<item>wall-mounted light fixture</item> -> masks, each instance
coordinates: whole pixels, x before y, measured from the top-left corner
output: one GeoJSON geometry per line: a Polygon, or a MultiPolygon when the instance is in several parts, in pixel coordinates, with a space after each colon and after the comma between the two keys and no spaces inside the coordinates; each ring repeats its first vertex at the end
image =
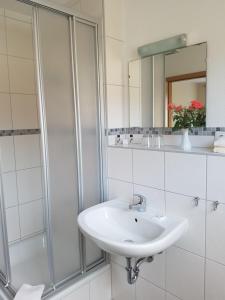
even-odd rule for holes
{"type": "Polygon", "coordinates": [[[187,46],[187,35],[185,34],[182,34],[169,38],[145,45],[138,48],[138,53],[140,57],[146,57],[162,53],[164,53],[177,49],[182,48],[187,46]]]}

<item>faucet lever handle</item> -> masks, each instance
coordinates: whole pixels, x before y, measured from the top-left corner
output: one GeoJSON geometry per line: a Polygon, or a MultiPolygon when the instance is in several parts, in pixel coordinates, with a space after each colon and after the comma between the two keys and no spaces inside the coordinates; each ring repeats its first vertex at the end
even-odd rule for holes
{"type": "Polygon", "coordinates": [[[133,197],[137,197],[139,200],[138,204],[142,204],[146,202],[146,197],[140,194],[133,194],[133,197]]]}

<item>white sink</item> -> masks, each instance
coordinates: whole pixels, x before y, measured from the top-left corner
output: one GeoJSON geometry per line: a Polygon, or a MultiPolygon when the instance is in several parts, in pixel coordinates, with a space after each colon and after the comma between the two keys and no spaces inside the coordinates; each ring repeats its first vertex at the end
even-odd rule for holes
{"type": "Polygon", "coordinates": [[[187,219],[176,217],[159,216],[147,206],[146,212],[139,212],[134,210],[130,210],[127,202],[120,199],[115,199],[92,207],[83,211],[78,218],[78,223],[80,228],[84,235],[96,243],[99,247],[107,252],[127,257],[146,257],[155,255],[163,251],[178,241],[188,228],[188,223],[187,219]]]}

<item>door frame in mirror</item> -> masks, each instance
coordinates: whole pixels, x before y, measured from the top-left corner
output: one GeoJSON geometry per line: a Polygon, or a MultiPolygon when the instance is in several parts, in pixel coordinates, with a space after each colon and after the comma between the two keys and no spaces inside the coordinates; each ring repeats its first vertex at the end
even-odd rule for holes
{"type": "Polygon", "coordinates": [[[168,124],[165,124],[166,127],[172,127],[172,121],[173,123],[172,117],[172,113],[168,108],[169,104],[172,103],[172,84],[175,82],[181,81],[194,79],[201,78],[207,78],[207,71],[202,71],[198,72],[179,75],[168,77],[166,79],[166,93],[165,97],[166,101],[166,116],[165,116],[168,124]]]}

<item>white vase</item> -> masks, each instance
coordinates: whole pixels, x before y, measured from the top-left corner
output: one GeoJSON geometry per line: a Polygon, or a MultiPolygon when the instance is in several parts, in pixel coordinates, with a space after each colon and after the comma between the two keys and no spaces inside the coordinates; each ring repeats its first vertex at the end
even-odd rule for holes
{"type": "Polygon", "coordinates": [[[182,130],[182,137],[181,148],[186,151],[189,151],[191,148],[191,144],[189,136],[189,129],[187,128],[183,129],[182,130]]]}

